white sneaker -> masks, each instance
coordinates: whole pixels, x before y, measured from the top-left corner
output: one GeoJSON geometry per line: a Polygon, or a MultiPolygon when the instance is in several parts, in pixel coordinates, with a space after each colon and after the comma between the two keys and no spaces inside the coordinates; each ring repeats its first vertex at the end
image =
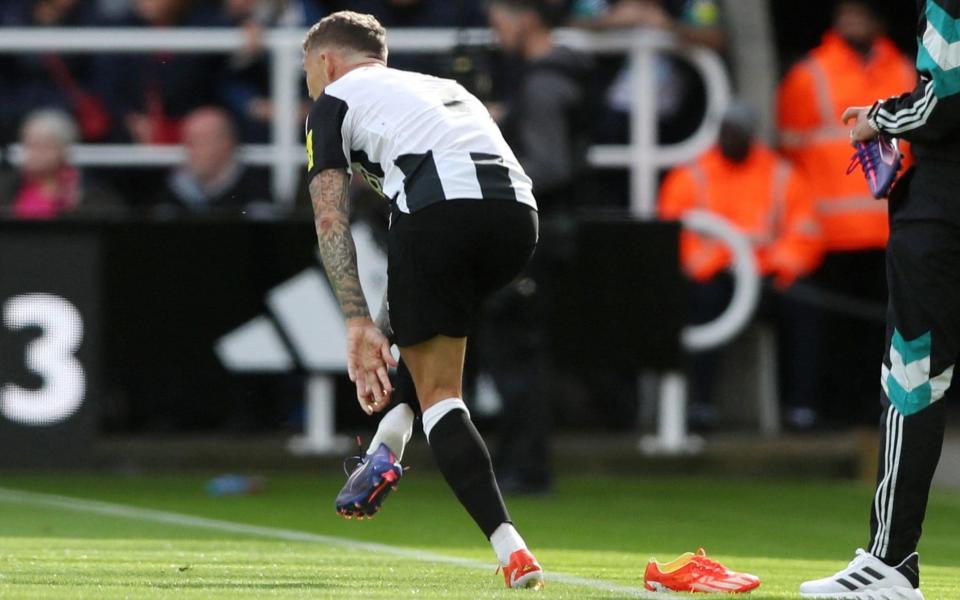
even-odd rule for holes
{"type": "Polygon", "coordinates": [[[863,549],[858,549],[854,560],[849,563],[848,567],[828,578],[805,582],[800,587],[800,597],[805,598],[838,599],[845,600],[925,600],[919,588],[919,576],[918,555],[914,552],[896,567],[891,567],[863,549]]]}

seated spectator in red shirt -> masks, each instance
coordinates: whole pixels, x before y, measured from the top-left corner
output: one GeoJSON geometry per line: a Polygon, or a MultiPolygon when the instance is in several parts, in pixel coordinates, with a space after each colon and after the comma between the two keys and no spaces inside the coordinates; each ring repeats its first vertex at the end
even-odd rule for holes
{"type": "Polygon", "coordinates": [[[77,136],[77,127],[67,113],[54,109],[43,109],[30,114],[23,125],[21,139],[23,154],[18,172],[0,175],[0,213],[18,219],[43,220],[52,219],[66,215],[95,215],[118,209],[120,203],[111,192],[84,178],[83,173],[69,162],[69,151],[77,136]]]}
{"type": "Polygon", "coordinates": [[[196,110],[188,115],[183,121],[183,139],[187,154],[187,161],[172,172],[167,179],[166,186],[158,200],[161,206],[174,206],[197,213],[216,211],[242,214],[244,208],[253,203],[270,202],[270,192],[266,178],[245,167],[237,155],[237,135],[235,127],[227,112],[219,108],[205,107],[196,110]]]}

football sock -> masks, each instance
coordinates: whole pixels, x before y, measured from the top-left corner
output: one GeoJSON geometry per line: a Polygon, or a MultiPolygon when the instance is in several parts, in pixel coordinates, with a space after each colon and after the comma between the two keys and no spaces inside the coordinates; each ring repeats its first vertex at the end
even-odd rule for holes
{"type": "Polygon", "coordinates": [[[422,423],[425,434],[429,442],[432,430],[439,421],[451,411],[459,410],[465,413],[469,419],[470,414],[468,409],[462,399],[458,398],[451,398],[440,401],[423,412],[422,423]]]}
{"type": "Polygon", "coordinates": [[[507,565],[512,554],[519,550],[527,548],[526,544],[513,525],[505,522],[500,525],[493,533],[490,537],[491,543],[501,565],[507,565]]]}
{"type": "Polygon", "coordinates": [[[408,404],[399,404],[383,416],[380,422],[376,433],[371,440],[367,451],[368,455],[376,451],[381,443],[387,446],[396,456],[398,461],[402,459],[405,447],[412,435],[415,414],[408,404]]]}
{"type": "Polygon", "coordinates": [[[460,398],[450,398],[434,405],[423,412],[423,426],[436,461],[445,479],[459,500],[486,536],[490,538],[499,527],[510,520],[495,478],[489,453],[486,446],[471,420],[467,408],[460,398]]]}

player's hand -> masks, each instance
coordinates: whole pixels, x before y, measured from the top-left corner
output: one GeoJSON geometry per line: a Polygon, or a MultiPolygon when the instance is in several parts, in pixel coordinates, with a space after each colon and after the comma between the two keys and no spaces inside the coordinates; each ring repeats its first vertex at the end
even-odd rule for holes
{"type": "Polygon", "coordinates": [[[348,372],[351,380],[356,384],[358,401],[366,414],[371,415],[384,409],[389,404],[393,389],[389,376],[389,367],[397,367],[397,362],[391,354],[389,340],[369,318],[349,319],[347,326],[347,350],[348,372]]]}
{"type": "Polygon", "coordinates": [[[846,125],[851,119],[855,121],[854,125],[850,132],[850,144],[854,145],[859,142],[863,142],[871,140],[875,138],[879,135],[879,131],[872,126],[868,120],[868,116],[871,106],[862,106],[858,107],[850,107],[845,110],[841,118],[846,125]]]}

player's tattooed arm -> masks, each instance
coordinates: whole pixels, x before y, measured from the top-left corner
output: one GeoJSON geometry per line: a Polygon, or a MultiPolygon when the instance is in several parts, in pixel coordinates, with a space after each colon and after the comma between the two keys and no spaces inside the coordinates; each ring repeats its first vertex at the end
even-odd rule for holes
{"type": "Polygon", "coordinates": [[[309,187],[315,218],[315,225],[323,264],[344,316],[348,320],[356,318],[370,318],[370,312],[362,290],[358,274],[356,250],[349,223],[349,175],[343,169],[325,169],[311,179],[309,187]]]}

